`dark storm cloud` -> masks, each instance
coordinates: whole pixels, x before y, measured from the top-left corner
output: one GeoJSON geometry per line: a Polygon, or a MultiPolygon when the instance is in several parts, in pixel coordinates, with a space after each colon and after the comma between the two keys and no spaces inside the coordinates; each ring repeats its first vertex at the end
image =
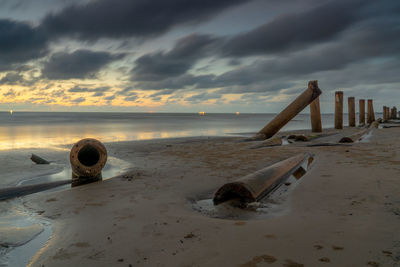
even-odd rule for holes
{"type": "MultiPolygon", "coordinates": [[[[320,77],[324,77],[323,72],[332,71],[339,71],[364,61],[365,66],[374,65],[378,66],[388,58],[400,58],[400,28],[399,9],[392,8],[390,12],[382,9],[373,16],[364,5],[363,14],[369,16],[348,28],[339,35],[333,34],[334,38],[328,41],[316,38],[313,45],[309,44],[298,51],[292,51],[283,55],[271,57],[267,59],[260,57],[252,63],[244,66],[237,66],[232,70],[219,75],[196,75],[184,73],[176,77],[170,77],[166,79],[138,82],[138,87],[145,90],[152,89],[156,90],[175,89],[181,89],[194,87],[199,89],[204,88],[226,88],[224,93],[228,93],[228,89],[235,93],[273,91],[289,88],[279,86],[280,83],[285,84],[292,80],[305,79],[316,74],[320,77]]],[[[247,51],[249,55],[258,50],[251,43],[247,43],[247,51]]],[[[380,75],[380,69],[376,67],[377,73],[371,77],[380,80],[379,76],[386,77],[386,75],[380,75]]],[[[187,66],[194,66],[196,58],[188,58],[187,66]]],[[[330,33],[336,33],[338,29],[344,29],[336,25],[330,33]]],[[[220,49],[213,38],[213,47],[220,49]]],[[[300,41],[301,37],[295,36],[294,42],[300,41]]],[[[314,24],[318,24],[319,17],[316,15],[314,24]]],[[[360,68],[356,72],[363,73],[365,68],[360,68]]],[[[347,25],[351,24],[359,19],[352,19],[347,25]]],[[[269,53],[267,48],[264,53],[269,53]]]]}
{"type": "Polygon", "coordinates": [[[106,52],[95,52],[88,50],[78,50],[71,53],[65,53],[61,52],[53,54],[45,65],[42,71],[42,75],[46,78],[53,80],[64,79],[76,79],[95,78],[96,73],[102,68],[109,63],[115,60],[121,59],[124,56],[121,54],[113,54],[106,52]]]}
{"type": "Polygon", "coordinates": [[[279,16],[273,20],[250,31],[230,38],[222,48],[221,53],[226,56],[245,56],[275,53],[290,50],[298,50],[308,45],[317,43],[332,39],[344,30],[363,18],[360,12],[362,7],[371,1],[366,0],[342,1],[332,1],[300,13],[284,14],[279,16]]]}
{"type": "Polygon", "coordinates": [[[18,22],[5,19],[0,19],[0,71],[12,69],[14,64],[21,63],[42,57],[47,54],[47,44],[48,40],[44,34],[36,28],[29,25],[29,24],[22,22],[18,22]]]}
{"type": "Polygon", "coordinates": [[[50,35],[67,35],[87,40],[93,40],[101,38],[142,37],[156,36],[166,32],[175,26],[201,22],[206,20],[225,9],[243,3],[250,1],[248,0],[194,0],[190,1],[184,0],[171,0],[167,1],[163,0],[99,0],[80,5],[75,5],[62,9],[60,12],[47,15],[43,21],[42,26],[50,35]]]}
{"type": "Polygon", "coordinates": [[[212,50],[213,42],[214,44],[217,39],[208,35],[193,34],[178,40],[175,45],[174,48],[167,52],[159,52],[146,54],[138,58],[135,62],[135,66],[132,71],[133,72],[132,79],[136,81],[145,81],[160,80],[181,75],[187,72],[193,65],[196,61],[206,56],[208,51],[212,50]]]}

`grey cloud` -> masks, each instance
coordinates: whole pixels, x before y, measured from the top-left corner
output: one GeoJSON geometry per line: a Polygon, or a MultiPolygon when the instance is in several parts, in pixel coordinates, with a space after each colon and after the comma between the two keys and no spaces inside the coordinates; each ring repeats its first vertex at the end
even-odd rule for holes
{"type": "Polygon", "coordinates": [[[42,24],[42,28],[52,36],[67,35],[87,40],[93,40],[101,38],[142,37],[149,37],[163,34],[175,26],[202,22],[207,19],[225,9],[243,3],[248,2],[248,0],[194,0],[190,1],[182,0],[155,0],[151,1],[145,0],[99,0],[97,1],[91,1],[87,4],[75,5],[62,9],[60,12],[50,14],[45,17],[42,24]]]}
{"type": "Polygon", "coordinates": [[[138,98],[138,96],[137,95],[133,95],[131,96],[125,97],[125,99],[123,100],[133,102],[137,100],[138,98]]]}
{"type": "Polygon", "coordinates": [[[19,64],[34,59],[40,58],[46,55],[48,51],[47,46],[48,40],[42,32],[36,28],[26,23],[13,21],[5,19],[0,19],[0,70],[9,70],[13,68],[15,64],[19,64]]]}
{"type": "Polygon", "coordinates": [[[76,103],[74,104],[78,104],[84,102],[86,99],[83,97],[79,97],[81,98],[76,98],[71,100],[71,102],[76,103]]]}
{"type": "Polygon", "coordinates": [[[8,90],[5,94],[4,92],[3,95],[5,97],[14,97],[18,95],[16,91],[12,89],[8,90]]]}
{"type": "Polygon", "coordinates": [[[221,53],[225,56],[245,56],[275,53],[290,50],[299,50],[308,45],[318,43],[332,39],[340,33],[361,19],[360,9],[368,4],[369,0],[365,1],[358,0],[348,1],[339,0],[341,1],[332,1],[303,12],[290,14],[284,14],[267,23],[247,32],[228,39],[221,49],[221,53]]]}
{"type": "Polygon", "coordinates": [[[196,102],[196,103],[212,99],[220,99],[222,97],[221,94],[217,93],[203,93],[195,95],[185,98],[184,100],[188,102],[196,102]]]}
{"type": "Polygon", "coordinates": [[[69,89],[68,92],[77,93],[82,93],[86,92],[91,93],[91,92],[96,93],[103,93],[110,90],[111,87],[107,86],[94,88],[90,88],[77,86],[73,86],[75,87],[69,89]]]}
{"type": "Polygon", "coordinates": [[[18,84],[24,82],[24,80],[23,76],[18,73],[14,72],[8,72],[0,81],[0,85],[6,84],[9,85],[13,85],[18,84]]]}
{"type": "Polygon", "coordinates": [[[111,95],[111,96],[104,97],[104,99],[110,101],[114,99],[115,99],[115,95],[111,95]]]}
{"type": "Polygon", "coordinates": [[[117,92],[118,95],[127,96],[135,96],[136,94],[137,93],[132,90],[136,90],[132,87],[127,87],[117,92]]]}
{"type": "MultiPolygon", "coordinates": [[[[190,87],[203,88],[235,87],[238,92],[240,87],[252,86],[256,83],[289,75],[299,75],[344,68],[349,64],[368,59],[397,54],[397,47],[399,47],[399,32],[397,15],[400,8],[400,4],[390,0],[384,2],[392,4],[392,9],[382,8],[376,8],[376,13],[369,12],[374,6],[374,2],[369,0],[365,1],[355,0],[351,1],[329,1],[311,9],[297,13],[283,15],[251,31],[231,37],[217,37],[206,35],[191,35],[181,40],[192,40],[188,50],[179,41],[170,51],[146,54],[136,61],[136,65],[132,70],[133,81],[138,88],[144,90],[159,90],[172,89],[176,90],[190,87]],[[195,76],[187,73],[198,61],[206,56],[223,57],[230,56],[228,64],[236,64],[235,70],[217,76],[212,74],[195,76]],[[257,55],[271,55],[270,59],[259,58],[256,62],[247,66],[240,66],[239,57],[257,55]],[[184,51],[192,51],[192,55],[186,56],[186,53],[180,53],[181,48],[184,51]],[[286,52],[278,55],[277,52],[286,52]]],[[[249,89],[258,91],[262,90],[262,85],[249,89]]]]}
{"type": "Polygon", "coordinates": [[[47,62],[42,70],[42,75],[47,78],[53,80],[57,80],[94,78],[97,72],[106,65],[115,60],[121,59],[124,55],[120,54],[113,54],[106,52],[96,52],[88,50],[77,50],[71,53],[65,53],[61,52],[53,54],[47,62]]]}
{"type": "Polygon", "coordinates": [[[175,45],[174,48],[167,52],[149,53],[138,58],[135,62],[135,66],[132,70],[132,80],[137,81],[146,81],[159,80],[179,76],[187,72],[193,65],[196,61],[204,57],[208,51],[213,50],[212,46],[216,43],[217,39],[209,35],[193,34],[178,40],[175,45]]]}

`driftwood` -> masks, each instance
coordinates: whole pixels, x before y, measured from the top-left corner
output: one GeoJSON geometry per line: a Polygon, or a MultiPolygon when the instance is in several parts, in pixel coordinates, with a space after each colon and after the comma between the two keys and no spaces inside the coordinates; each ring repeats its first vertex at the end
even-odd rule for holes
{"type": "Polygon", "coordinates": [[[299,113],[308,105],[312,102],[321,94],[321,90],[318,87],[318,81],[310,81],[308,84],[308,88],[289,105],[282,111],[263,128],[259,132],[253,140],[266,139],[270,138],[273,136],[292,119],[299,113]]]}
{"type": "Polygon", "coordinates": [[[285,181],[290,175],[298,171],[306,160],[310,163],[312,160],[312,156],[308,153],[303,153],[279,162],[239,179],[234,182],[226,184],[219,188],[215,194],[213,200],[215,206],[221,203],[235,199],[239,200],[240,203],[248,203],[258,201],[274,190],[279,185],[285,181]]]}
{"type": "Polygon", "coordinates": [[[32,154],[30,159],[35,163],[38,164],[50,164],[50,162],[34,154],[32,154]]]}
{"type": "Polygon", "coordinates": [[[61,186],[67,184],[71,183],[71,180],[63,180],[61,181],[57,181],[51,182],[32,185],[22,186],[20,186],[5,188],[0,189],[0,200],[4,200],[12,198],[26,195],[42,191],[61,186]]]}

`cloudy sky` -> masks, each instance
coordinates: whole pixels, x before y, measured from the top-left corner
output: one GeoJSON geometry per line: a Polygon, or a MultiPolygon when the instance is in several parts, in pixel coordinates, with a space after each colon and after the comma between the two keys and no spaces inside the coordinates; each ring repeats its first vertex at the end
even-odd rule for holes
{"type": "Polygon", "coordinates": [[[382,105],[400,106],[400,0],[157,0],[0,0],[0,110],[69,111],[196,112],[200,110],[210,112],[278,112],[307,87],[308,80],[318,80],[323,93],[321,97],[322,112],[333,112],[333,95],[336,90],[343,90],[345,97],[373,98],[376,110],[380,111],[382,105]]]}

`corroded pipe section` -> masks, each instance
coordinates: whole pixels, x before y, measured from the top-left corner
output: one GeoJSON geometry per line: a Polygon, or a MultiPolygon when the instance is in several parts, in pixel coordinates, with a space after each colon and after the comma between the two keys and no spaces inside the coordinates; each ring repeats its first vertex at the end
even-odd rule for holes
{"type": "Polygon", "coordinates": [[[72,171],[72,186],[76,186],[100,180],[102,179],[101,171],[106,163],[107,159],[107,153],[106,149],[102,143],[95,139],[87,138],[88,139],[83,139],[76,143],[72,148],[70,154],[70,160],[72,171]]]}
{"type": "Polygon", "coordinates": [[[236,199],[240,201],[240,203],[249,203],[260,200],[275,189],[279,185],[287,179],[291,174],[295,174],[299,171],[303,171],[301,166],[307,159],[309,165],[312,160],[312,156],[308,153],[303,153],[279,162],[237,180],[231,183],[228,183],[219,188],[213,198],[214,206],[227,201],[236,199]]]}
{"type": "Polygon", "coordinates": [[[308,84],[308,88],[299,96],[288,106],[282,111],[273,119],[262,129],[261,129],[257,135],[258,139],[267,139],[273,136],[283,127],[299,113],[308,105],[318,97],[322,93],[318,86],[318,81],[310,81],[308,84]]]}

